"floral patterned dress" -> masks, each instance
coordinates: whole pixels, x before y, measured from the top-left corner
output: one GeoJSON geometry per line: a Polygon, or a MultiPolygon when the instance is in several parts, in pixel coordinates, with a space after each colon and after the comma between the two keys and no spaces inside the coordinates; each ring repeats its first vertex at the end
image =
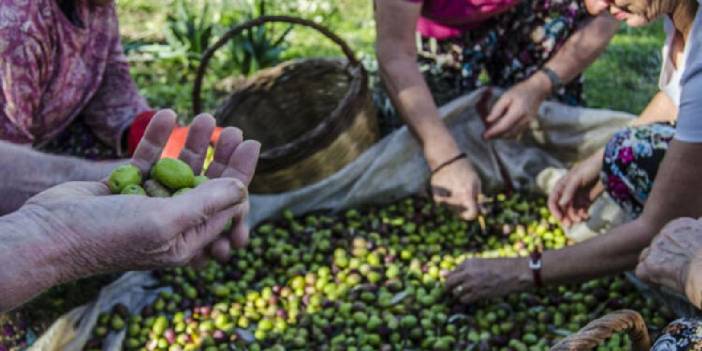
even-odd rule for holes
{"type": "Polygon", "coordinates": [[[660,123],[627,128],[615,134],[605,147],[605,151],[601,176],[602,181],[609,195],[623,208],[630,218],[636,218],[641,214],[644,204],[652,189],[654,179],[658,171],[659,166],[675,134],[675,128],[672,124],[660,123]]]}
{"type": "Polygon", "coordinates": [[[148,110],[146,102],[140,95],[130,75],[127,61],[122,49],[114,3],[98,6],[87,0],[64,1],[50,0],[0,0],[0,140],[29,145],[52,152],[95,158],[116,157],[121,145],[124,132],[138,113],[148,110]]]}

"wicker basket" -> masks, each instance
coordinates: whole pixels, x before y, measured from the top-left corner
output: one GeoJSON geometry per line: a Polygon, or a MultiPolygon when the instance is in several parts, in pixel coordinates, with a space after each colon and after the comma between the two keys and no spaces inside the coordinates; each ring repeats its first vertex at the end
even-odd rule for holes
{"type": "Polygon", "coordinates": [[[256,139],[262,143],[262,150],[255,176],[250,187],[253,193],[275,193],[289,191],[320,181],[339,170],[359,156],[379,139],[377,120],[368,85],[367,73],[346,43],[336,35],[318,24],[307,20],[285,16],[263,16],[232,28],[204,53],[197,75],[193,91],[193,114],[200,113],[202,83],[208,63],[214,53],[230,39],[245,30],[271,22],[284,22],[313,28],[341,47],[347,59],[304,59],[286,62],[272,68],[262,70],[235,89],[223,104],[216,110],[215,115],[220,125],[235,126],[242,129],[246,138],[256,139]]]}
{"type": "Polygon", "coordinates": [[[562,340],[551,349],[553,351],[577,351],[592,350],[618,332],[627,332],[631,340],[633,351],[642,351],[649,350],[651,346],[651,340],[645,322],[639,313],[631,310],[619,310],[611,313],[589,323],[578,332],[562,340]]]}

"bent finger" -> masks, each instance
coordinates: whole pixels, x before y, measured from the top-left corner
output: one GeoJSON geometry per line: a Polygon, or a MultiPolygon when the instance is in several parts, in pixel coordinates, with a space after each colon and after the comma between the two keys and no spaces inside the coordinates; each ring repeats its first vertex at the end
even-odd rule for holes
{"type": "Polygon", "coordinates": [[[554,188],[548,198],[547,204],[549,209],[555,218],[559,221],[561,221],[563,217],[563,214],[558,204],[560,199],[562,195],[562,188],[563,188],[567,178],[565,176],[559,180],[556,184],[554,188]]]}
{"type": "Polygon", "coordinates": [[[216,123],[215,119],[209,114],[199,114],[193,121],[190,126],[184,147],[179,154],[179,159],[190,165],[190,166],[195,174],[200,174],[205,160],[212,133],[215,129],[216,123]]]}
{"type": "Polygon", "coordinates": [[[229,235],[229,240],[232,247],[236,249],[240,249],[245,247],[247,245],[250,233],[249,228],[247,222],[247,217],[249,210],[250,203],[246,202],[238,206],[235,214],[233,218],[233,227],[229,235]]]}
{"type": "Polygon", "coordinates": [[[503,117],[509,106],[511,102],[511,100],[508,95],[504,95],[500,97],[491,110],[489,114],[485,119],[485,124],[490,124],[494,123],[503,117]]]}
{"type": "Polygon", "coordinates": [[[579,187],[579,182],[573,178],[569,178],[562,191],[561,196],[559,200],[558,205],[562,208],[568,205],[572,202],[575,195],[579,187]]]}
{"type": "Polygon", "coordinates": [[[168,198],[163,200],[168,201],[167,205],[169,210],[170,220],[165,225],[170,227],[172,232],[182,232],[184,228],[188,228],[199,225],[212,216],[226,209],[232,208],[236,205],[248,201],[248,194],[246,188],[240,181],[230,178],[220,178],[208,181],[193,189],[183,194],[178,196],[178,199],[168,198]]]}
{"type": "Polygon", "coordinates": [[[459,268],[449,273],[445,283],[446,289],[452,292],[460,285],[463,284],[469,274],[465,269],[461,269],[459,268]]]}
{"type": "Polygon", "coordinates": [[[501,136],[511,129],[514,124],[521,118],[523,118],[523,113],[518,109],[513,107],[496,123],[492,125],[486,130],[484,134],[484,138],[488,139],[492,139],[497,138],[501,136]]]}
{"type": "Polygon", "coordinates": [[[528,117],[524,117],[517,120],[515,124],[508,130],[504,133],[503,138],[508,139],[515,139],[526,130],[528,129],[530,121],[528,117]]]}
{"type": "Polygon", "coordinates": [[[228,127],[223,129],[217,142],[214,153],[213,160],[207,170],[206,175],[210,178],[219,178],[228,166],[230,158],[239,145],[243,142],[243,133],[240,129],[233,127],[228,127]]]}
{"type": "Polygon", "coordinates": [[[238,179],[247,186],[253,177],[260,153],[261,144],[257,141],[253,140],[246,140],[238,146],[231,156],[226,169],[222,173],[222,177],[232,177],[238,179]]]}
{"type": "Polygon", "coordinates": [[[472,220],[476,218],[478,214],[478,207],[475,201],[476,200],[470,200],[464,201],[462,207],[465,209],[460,213],[462,218],[465,220],[472,220]]]}
{"type": "Polygon", "coordinates": [[[231,255],[231,246],[229,241],[225,237],[221,237],[217,239],[210,245],[209,250],[210,255],[220,263],[226,263],[230,259],[231,255]]]}
{"type": "Polygon", "coordinates": [[[199,225],[191,228],[183,233],[183,240],[188,248],[194,252],[199,252],[203,250],[220,236],[233,214],[236,209],[232,208],[217,213],[210,217],[199,225]]]}
{"type": "Polygon", "coordinates": [[[146,129],[143,137],[140,141],[136,149],[132,158],[131,163],[140,169],[143,174],[148,174],[151,168],[160,158],[164,148],[176,123],[176,115],[174,111],[170,110],[160,110],[152,119],[146,129]]]}

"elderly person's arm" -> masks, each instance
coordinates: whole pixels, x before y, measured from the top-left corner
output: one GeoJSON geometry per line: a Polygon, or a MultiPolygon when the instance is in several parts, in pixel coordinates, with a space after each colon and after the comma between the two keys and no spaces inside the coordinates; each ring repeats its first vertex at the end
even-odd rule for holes
{"type": "Polygon", "coordinates": [[[51,187],[68,181],[97,180],[105,177],[118,165],[127,161],[114,161],[96,162],[70,157],[45,154],[34,150],[27,146],[18,145],[7,142],[0,141],[0,164],[4,165],[0,170],[0,195],[3,199],[0,203],[0,215],[9,213],[16,210],[31,197],[38,193],[51,187]]]}
{"type": "MultiPolygon", "coordinates": [[[[553,87],[549,78],[544,72],[539,70],[523,81],[508,90],[495,104],[486,120],[490,125],[484,134],[485,138],[513,137],[528,126],[529,122],[537,116],[538,110],[542,102],[551,95],[553,87]]],[[[544,66],[553,71],[564,84],[575,78],[594,62],[606,48],[610,40],[615,34],[619,26],[618,22],[608,14],[603,14],[589,20],[566,40],[564,44],[544,66]]]]}
{"type": "MultiPolygon", "coordinates": [[[[424,154],[430,169],[434,170],[461,153],[460,149],[446,126],[440,118],[436,105],[416,62],[417,52],[415,40],[416,23],[420,15],[421,3],[414,3],[403,0],[375,0],[375,10],[377,37],[377,53],[381,77],[391,100],[423,148],[424,154]]],[[[435,191],[435,201],[447,204],[457,210],[466,219],[474,218],[477,214],[477,197],[480,192],[480,180],[469,160],[464,158],[449,164],[433,175],[431,181],[433,187],[440,191],[435,191]]]]}
{"type": "MultiPolygon", "coordinates": [[[[101,182],[72,182],[48,189],[32,198],[16,212],[0,218],[0,312],[14,308],[51,286],[95,274],[118,271],[151,269],[191,263],[213,241],[218,240],[228,221],[234,218],[237,222],[227,235],[234,247],[241,247],[246,243],[248,234],[237,229],[249,210],[246,184],[237,178],[248,178],[254,171],[259,148],[256,142],[239,140],[241,132],[232,127],[223,131],[215,151],[215,163],[206,171],[211,180],[186,193],[173,198],[151,198],[135,195],[111,195],[107,185],[101,182]]],[[[175,123],[175,115],[166,110],[156,115],[131,161],[145,174],[158,159],[175,123]]],[[[193,124],[181,159],[190,164],[197,173],[202,168],[210,135],[214,127],[214,118],[201,115],[193,124]]]]}
{"type": "MultiPolygon", "coordinates": [[[[90,162],[67,157],[55,156],[32,151],[30,147],[37,142],[35,135],[37,130],[42,130],[43,116],[36,117],[42,106],[43,83],[51,79],[50,72],[52,51],[35,26],[24,27],[10,21],[0,26],[0,85],[0,138],[6,142],[0,142],[0,182],[0,215],[16,210],[30,197],[54,185],[73,180],[98,180],[106,176],[120,162],[90,162]]],[[[2,10],[9,6],[9,2],[2,5],[2,10]]]]}
{"type": "Polygon", "coordinates": [[[683,218],[672,221],[665,226],[659,235],[655,238],[650,247],[643,251],[636,269],[636,273],[642,280],[661,285],[687,296],[689,301],[698,308],[702,308],[702,221],[689,218],[683,218]]]}

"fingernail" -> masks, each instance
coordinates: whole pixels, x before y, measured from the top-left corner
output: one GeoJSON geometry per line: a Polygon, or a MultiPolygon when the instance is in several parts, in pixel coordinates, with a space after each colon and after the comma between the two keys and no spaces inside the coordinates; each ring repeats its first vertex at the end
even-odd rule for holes
{"type": "Polygon", "coordinates": [[[227,129],[231,129],[232,130],[243,140],[243,131],[241,129],[234,127],[227,127],[227,129]]]}
{"type": "Polygon", "coordinates": [[[156,115],[171,115],[176,116],[176,112],[174,110],[170,109],[162,109],[158,111],[157,111],[156,115]]]}
{"type": "Polygon", "coordinates": [[[207,113],[202,113],[198,115],[197,114],[196,119],[206,119],[212,122],[216,125],[216,120],[211,114],[207,113]]]}
{"type": "Polygon", "coordinates": [[[259,141],[253,140],[252,141],[253,145],[255,145],[254,148],[255,148],[257,153],[261,151],[260,150],[262,146],[262,145],[259,141]]]}

